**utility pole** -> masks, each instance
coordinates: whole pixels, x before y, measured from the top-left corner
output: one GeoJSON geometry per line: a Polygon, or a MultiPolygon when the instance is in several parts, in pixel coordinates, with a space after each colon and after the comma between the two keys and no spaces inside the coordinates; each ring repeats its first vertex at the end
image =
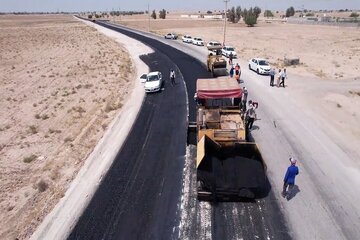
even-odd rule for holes
{"type": "Polygon", "coordinates": [[[224,17],[225,15],[224,20],[224,31],[223,40],[223,44],[225,47],[226,34],[226,30],[227,14],[227,3],[231,0],[223,0],[225,3],[225,13],[224,17]]]}
{"type": "Polygon", "coordinates": [[[148,1],[148,32],[150,32],[150,6],[149,8],[150,4],[148,1]]]}

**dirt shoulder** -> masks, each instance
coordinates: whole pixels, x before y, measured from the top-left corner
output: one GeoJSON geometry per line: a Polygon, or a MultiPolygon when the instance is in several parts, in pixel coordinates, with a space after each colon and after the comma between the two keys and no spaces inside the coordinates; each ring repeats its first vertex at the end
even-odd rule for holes
{"type": "Polygon", "coordinates": [[[7,219],[0,226],[0,239],[29,238],[39,224],[63,196],[74,178],[123,105],[127,97],[134,87],[134,67],[127,51],[116,42],[70,16],[0,16],[0,35],[1,43],[0,56],[1,62],[0,69],[2,73],[0,79],[1,89],[0,100],[2,107],[0,111],[0,219],[7,219]]]}

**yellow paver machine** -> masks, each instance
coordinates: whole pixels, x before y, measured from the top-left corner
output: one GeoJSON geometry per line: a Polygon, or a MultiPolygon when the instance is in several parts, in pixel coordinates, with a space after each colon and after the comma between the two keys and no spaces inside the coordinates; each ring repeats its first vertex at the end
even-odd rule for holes
{"type": "Polygon", "coordinates": [[[242,90],[236,80],[228,77],[220,77],[222,78],[200,79],[197,80],[197,87],[195,97],[197,104],[197,121],[189,123],[189,132],[195,132],[197,140],[197,157],[196,161],[197,175],[197,196],[199,200],[212,201],[235,201],[245,199],[253,199],[263,194],[267,182],[266,177],[266,166],[259,150],[255,143],[247,141],[247,133],[242,115],[239,106],[241,100],[242,90]]]}

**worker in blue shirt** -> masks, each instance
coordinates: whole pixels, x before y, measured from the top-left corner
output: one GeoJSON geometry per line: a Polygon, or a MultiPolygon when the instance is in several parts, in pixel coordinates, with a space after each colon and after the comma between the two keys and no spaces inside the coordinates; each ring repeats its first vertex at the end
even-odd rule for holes
{"type": "Polygon", "coordinates": [[[296,165],[296,159],[292,158],[289,159],[291,164],[288,168],[285,175],[284,180],[284,182],[282,196],[288,198],[286,199],[290,199],[291,197],[291,192],[294,187],[295,183],[295,176],[299,174],[299,170],[297,166],[296,165]]]}

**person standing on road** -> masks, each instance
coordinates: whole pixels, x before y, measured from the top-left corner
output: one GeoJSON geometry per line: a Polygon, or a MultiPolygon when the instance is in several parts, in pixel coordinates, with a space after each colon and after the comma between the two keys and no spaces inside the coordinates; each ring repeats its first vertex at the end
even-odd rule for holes
{"type": "Polygon", "coordinates": [[[251,130],[254,122],[256,118],[255,106],[254,108],[253,104],[250,104],[247,111],[246,112],[246,129],[251,130]]]}
{"type": "Polygon", "coordinates": [[[234,74],[234,69],[233,64],[230,69],[230,72],[229,73],[231,78],[233,78],[234,74]]]}
{"type": "Polygon", "coordinates": [[[278,71],[277,77],[276,75],[277,79],[277,87],[279,87],[282,74],[282,73],[280,68],[278,71]]]}
{"type": "Polygon", "coordinates": [[[285,79],[287,78],[286,69],[287,68],[284,68],[281,75],[281,81],[279,86],[283,86],[285,89],[285,79]]]}
{"type": "Polygon", "coordinates": [[[270,86],[273,87],[274,85],[274,81],[275,75],[276,73],[274,68],[271,68],[270,73],[269,71],[270,79],[270,86]]]}
{"type": "Polygon", "coordinates": [[[233,61],[233,56],[232,52],[230,52],[229,57],[229,65],[232,65],[233,61]]]}
{"type": "Polygon", "coordinates": [[[240,109],[244,114],[246,111],[246,106],[248,94],[248,91],[246,87],[243,87],[243,90],[241,100],[241,104],[240,109]]]}
{"type": "Polygon", "coordinates": [[[170,71],[170,77],[172,86],[174,86],[176,84],[175,81],[175,72],[172,68],[170,71]]]}
{"type": "Polygon", "coordinates": [[[297,166],[296,165],[297,160],[291,157],[289,160],[291,164],[287,169],[284,179],[283,190],[282,192],[282,196],[288,200],[292,197],[292,191],[294,187],[295,183],[295,176],[299,174],[299,170],[297,166]]]}

